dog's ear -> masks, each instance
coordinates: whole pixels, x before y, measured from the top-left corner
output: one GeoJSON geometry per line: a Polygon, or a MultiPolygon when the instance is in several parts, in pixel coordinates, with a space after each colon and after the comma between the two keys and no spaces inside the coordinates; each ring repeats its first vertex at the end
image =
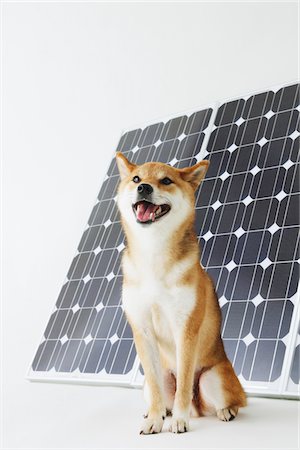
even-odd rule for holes
{"type": "Polygon", "coordinates": [[[196,190],[202,180],[205,176],[209,166],[209,161],[205,160],[203,160],[192,166],[181,169],[180,170],[181,177],[186,181],[191,183],[191,184],[195,190],[196,190]]]}
{"type": "Polygon", "coordinates": [[[128,176],[129,176],[132,171],[136,168],[136,165],[127,160],[127,159],[122,153],[118,152],[116,154],[116,160],[120,175],[120,176],[122,180],[128,176]]]}

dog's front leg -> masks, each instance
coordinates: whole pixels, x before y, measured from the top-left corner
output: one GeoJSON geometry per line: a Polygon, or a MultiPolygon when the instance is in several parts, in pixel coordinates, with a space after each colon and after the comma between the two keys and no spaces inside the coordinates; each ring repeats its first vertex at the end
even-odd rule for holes
{"type": "Polygon", "coordinates": [[[178,338],[176,344],[177,375],[176,378],[176,391],[173,410],[171,426],[170,431],[177,433],[182,433],[188,431],[189,427],[189,422],[190,410],[193,392],[193,385],[195,366],[195,357],[197,345],[197,335],[186,331],[184,331],[178,338]]]}
{"type": "Polygon", "coordinates": [[[158,348],[152,327],[150,326],[141,328],[132,327],[133,331],[134,339],[138,355],[141,361],[145,375],[149,394],[149,408],[148,413],[143,422],[140,433],[143,434],[151,434],[158,433],[161,431],[166,414],[166,409],[163,398],[163,380],[161,367],[158,348]]]}

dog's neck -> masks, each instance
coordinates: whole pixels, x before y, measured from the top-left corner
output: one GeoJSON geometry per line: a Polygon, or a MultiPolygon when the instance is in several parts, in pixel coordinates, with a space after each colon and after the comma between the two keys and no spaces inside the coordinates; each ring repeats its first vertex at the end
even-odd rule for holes
{"type": "Polygon", "coordinates": [[[126,237],[127,245],[127,254],[132,259],[139,259],[143,257],[145,262],[155,259],[160,260],[165,260],[170,259],[178,261],[184,258],[188,255],[195,254],[196,259],[199,259],[199,248],[196,234],[194,228],[194,214],[191,214],[187,220],[175,229],[168,229],[168,227],[160,226],[157,227],[156,224],[144,225],[136,224],[133,230],[124,220],[122,222],[126,237]]]}

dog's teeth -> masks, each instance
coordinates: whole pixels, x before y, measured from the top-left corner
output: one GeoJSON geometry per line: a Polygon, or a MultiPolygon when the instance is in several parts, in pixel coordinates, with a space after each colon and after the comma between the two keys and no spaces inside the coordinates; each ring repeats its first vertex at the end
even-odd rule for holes
{"type": "Polygon", "coordinates": [[[153,211],[150,215],[150,219],[153,221],[155,221],[155,215],[153,211]]]}
{"type": "Polygon", "coordinates": [[[159,207],[156,211],[156,215],[159,215],[161,212],[161,207],[159,207]]]}

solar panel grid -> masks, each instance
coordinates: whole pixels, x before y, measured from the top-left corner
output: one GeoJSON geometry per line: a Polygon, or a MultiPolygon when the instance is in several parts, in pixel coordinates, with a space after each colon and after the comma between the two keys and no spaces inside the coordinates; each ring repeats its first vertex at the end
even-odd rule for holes
{"type": "MultiPolygon", "coordinates": [[[[217,161],[222,170],[216,174],[214,184],[208,190],[213,189],[209,203],[217,211],[223,205],[233,204],[236,200],[240,201],[245,199],[246,193],[250,191],[252,197],[246,198],[246,207],[241,215],[241,208],[236,208],[234,215],[230,214],[230,221],[233,225],[232,230],[227,230],[232,237],[234,231],[238,238],[232,244],[232,239],[229,239],[223,253],[220,249],[220,242],[215,246],[218,250],[220,254],[224,254],[230,262],[228,267],[233,271],[237,271],[232,291],[234,293],[239,273],[242,268],[252,255],[258,254],[256,260],[251,262],[257,266],[258,263],[266,264],[268,260],[265,256],[264,260],[261,255],[262,248],[268,255],[270,248],[270,232],[263,227],[263,235],[256,239],[250,239],[251,233],[245,233],[246,227],[240,227],[237,231],[235,226],[237,216],[239,213],[239,219],[236,223],[243,223],[243,219],[249,203],[255,202],[260,196],[260,189],[265,177],[261,175],[259,181],[255,184],[255,179],[258,175],[257,174],[263,173],[264,165],[261,167],[256,166],[250,167],[253,160],[253,152],[248,154],[248,165],[243,167],[245,172],[241,183],[236,183],[232,181],[234,177],[235,169],[239,160],[239,156],[243,147],[239,144],[255,144],[260,141],[261,144],[269,145],[262,132],[262,123],[264,120],[264,126],[267,131],[268,138],[279,137],[283,134],[290,135],[295,131],[299,114],[297,114],[297,120],[295,120],[295,112],[289,113],[289,121],[285,123],[285,129],[282,128],[281,134],[274,130],[278,130],[277,121],[273,120],[270,128],[264,117],[261,117],[259,123],[256,119],[255,125],[256,133],[249,133],[249,127],[247,124],[248,115],[253,118],[256,115],[252,113],[256,102],[256,114],[265,114],[269,121],[274,115],[270,109],[272,104],[270,99],[274,94],[269,92],[257,96],[253,96],[245,102],[243,99],[223,105],[219,110],[215,123],[224,129],[225,124],[229,124],[229,119],[224,119],[225,110],[230,111],[231,116],[234,120],[230,127],[226,126],[226,131],[228,138],[224,143],[224,134],[221,128],[222,139],[218,139],[219,128],[212,132],[208,147],[208,152],[221,151],[223,156],[217,161]],[[238,187],[235,191],[236,198],[230,198],[231,201],[226,201],[230,195],[230,184],[225,188],[226,195],[222,197],[220,178],[225,185],[225,180],[229,180],[235,188],[238,187]],[[233,154],[238,154],[234,166],[229,169],[230,165],[229,161],[233,154]],[[219,196],[223,203],[213,197],[218,182],[219,196]],[[239,250],[237,259],[242,262],[236,267],[234,259],[234,255],[237,249],[239,250]],[[261,104],[261,110],[257,109],[257,97],[265,99],[261,104]],[[246,246],[248,240],[250,244],[248,248],[252,251],[246,255],[246,246]],[[229,149],[231,155],[226,157],[224,150],[229,149]],[[252,247],[255,241],[260,247],[256,249],[252,247]],[[244,127],[243,132],[239,132],[239,127],[244,127]],[[244,186],[248,184],[247,188],[243,194],[244,186]],[[242,248],[238,248],[240,242],[242,242],[242,248]],[[249,176],[250,172],[253,177],[252,181],[249,176]],[[265,236],[267,236],[269,242],[266,242],[265,236]],[[226,163],[222,164],[225,158],[226,163]],[[247,110],[248,114],[245,114],[245,110],[247,110]],[[246,130],[248,130],[248,133],[246,137],[246,130]],[[219,144],[223,141],[223,146],[219,144]],[[251,190],[253,184],[255,188],[251,190]],[[246,261],[242,258],[246,256],[246,261]],[[236,197],[241,194],[239,198],[236,197]],[[233,127],[235,132],[232,131],[233,127]]],[[[223,295],[220,299],[223,312],[225,317],[223,323],[223,335],[228,353],[231,354],[231,358],[235,366],[236,371],[240,373],[244,366],[246,355],[248,365],[252,360],[248,373],[242,373],[246,378],[255,379],[256,378],[262,381],[267,374],[268,368],[266,364],[264,368],[261,361],[266,361],[266,356],[259,354],[262,338],[265,338],[263,332],[270,327],[270,323],[266,324],[264,321],[267,309],[270,304],[263,302],[264,309],[262,315],[259,329],[255,336],[246,333],[253,328],[253,320],[258,316],[254,314],[253,306],[249,301],[250,297],[246,299],[247,303],[246,306],[238,311],[236,301],[227,306],[227,301],[232,302],[232,297],[227,298],[223,295]],[[231,333],[237,330],[237,327],[234,327],[234,318],[241,326],[238,336],[226,336],[226,327],[229,317],[231,320],[229,328],[231,333]],[[251,346],[254,340],[255,349],[252,357],[247,353],[245,343],[251,346]],[[235,347],[232,352],[227,342],[232,338],[235,347]],[[253,364],[256,358],[258,361],[257,367],[253,364]],[[243,359],[239,365],[237,362],[243,356],[243,359]],[[252,322],[249,327],[249,320],[252,316],[252,322]],[[245,322],[247,325],[247,332],[244,328],[245,322]],[[249,308],[253,309],[248,315],[249,308]],[[268,325],[263,328],[263,324],[268,325]],[[244,338],[242,342],[240,338],[244,338]],[[256,341],[254,338],[258,338],[256,341]]],[[[202,230],[203,256],[202,261],[207,267],[214,266],[211,263],[212,250],[214,249],[214,245],[211,245],[210,251],[207,251],[207,243],[213,242],[212,238],[215,239],[214,235],[218,235],[218,228],[220,224],[224,225],[224,215],[220,213],[218,222],[213,235],[210,230],[202,230]]],[[[281,183],[287,176],[286,169],[290,170],[290,166],[294,165],[290,162],[283,170],[277,169],[275,177],[269,185],[274,188],[268,194],[269,196],[276,195],[277,180],[281,178],[281,183]]],[[[231,280],[229,276],[225,274],[226,281],[224,287],[224,270],[221,270],[216,278],[217,289],[220,285],[221,280],[223,284],[220,290],[226,293],[228,281],[231,280]]],[[[274,352],[267,352],[273,356],[270,371],[267,380],[270,381],[273,372],[276,352],[279,345],[279,331],[281,327],[280,325],[277,330],[276,341],[274,352]]],[[[298,87],[293,86],[294,96],[292,104],[294,107],[299,97],[298,87]]],[[[210,171],[209,171],[198,196],[201,205],[203,188],[210,178],[210,171]]],[[[273,378],[279,377],[281,370],[280,362],[278,365],[279,357],[276,358],[277,366],[276,365],[277,372],[273,374],[273,378]]],[[[274,98],[281,99],[284,95],[284,89],[278,92],[274,98]]],[[[210,153],[211,166],[214,167],[214,153],[210,153]]],[[[225,267],[227,261],[223,260],[219,267],[225,267]]],[[[269,298],[270,294],[271,283],[267,293],[266,298],[269,298]]],[[[256,298],[256,302],[263,301],[263,297],[256,298]]],[[[288,321],[291,319],[291,309],[290,307],[288,321]]],[[[281,324],[283,320],[283,309],[280,320],[281,324]]],[[[296,171],[293,171],[293,177],[295,181],[296,171]]],[[[292,248],[296,251],[298,243],[292,248]]],[[[280,110],[281,101],[277,101],[280,110]]],[[[252,286],[255,279],[255,275],[252,279],[252,286]]],[[[224,241],[224,234],[220,234],[220,235],[224,241]]],[[[279,256],[275,255],[275,262],[279,256]]],[[[280,247],[278,246],[277,254],[278,254],[280,247]]],[[[295,260],[296,256],[295,254],[292,260],[295,260]]],[[[273,265],[273,273],[275,269],[275,265],[273,265]]],[[[296,229],[292,230],[294,231],[296,237],[296,229]]],[[[246,150],[251,150],[248,146],[246,150]]],[[[258,151],[257,146],[254,150],[258,151]]],[[[208,208],[205,213],[208,214],[208,208]]],[[[292,273],[290,270],[290,279],[292,273]]],[[[211,210],[209,215],[212,216],[211,210]]],[[[294,279],[298,280],[295,275],[294,279]]],[[[250,216],[250,224],[252,218],[250,216]]],[[[278,312],[280,318],[280,310],[278,312]]],[[[283,186],[279,185],[280,189],[283,186]]],[[[280,232],[283,233],[283,228],[280,232]]],[[[254,305],[260,308],[261,306],[254,305]]],[[[274,279],[274,272],[272,275],[274,279]]],[[[230,212],[232,213],[232,207],[230,212]]],[[[266,216],[269,216],[267,212],[266,216]]]]}
{"type": "MultiPolygon", "coordinates": [[[[121,280],[119,255],[124,248],[124,237],[121,229],[119,216],[116,206],[116,190],[119,179],[114,158],[107,173],[111,177],[105,180],[99,193],[97,202],[88,221],[88,227],[85,231],[78,247],[78,252],[72,263],[67,276],[68,281],[63,287],[56,304],[57,310],[53,313],[45,332],[46,344],[51,341],[51,357],[46,353],[49,363],[46,367],[40,365],[44,349],[37,353],[33,366],[37,370],[48,370],[54,365],[56,372],[71,372],[78,371],[96,373],[104,369],[108,373],[126,373],[132,369],[135,358],[135,352],[131,332],[120,305],[120,292],[121,280]],[[121,348],[126,340],[130,342],[130,349],[121,348]],[[120,322],[123,330],[112,335],[112,330],[118,330],[120,322]],[[114,293],[114,285],[118,279],[118,288],[114,293]],[[111,342],[117,348],[112,352],[111,342]],[[61,331],[52,334],[53,329],[61,331]],[[126,362],[122,356],[128,355],[126,362]]],[[[143,131],[139,129],[125,134],[121,139],[118,149],[124,152],[132,161],[137,163],[152,160],[180,164],[183,157],[185,166],[191,152],[195,155],[199,151],[204,136],[201,130],[207,127],[211,113],[210,109],[205,111],[170,120],[165,124],[152,125],[143,131]],[[191,133],[191,139],[187,136],[184,132],[191,133]],[[143,159],[138,158],[143,150],[143,159]]]]}
{"type": "MultiPolygon", "coordinates": [[[[202,245],[202,263],[215,281],[223,316],[222,332],[227,353],[241,379],[249,386],[273,382],[273,392],[277,392],[285,361],[285,347],[293,344],[290,329],[298,283],[299,243],[299,180],[297,175],[299,168],[299,84],[277,90],[265,92],[225,103],[216,110],[210,108],[127,132],[121,138],[117,150],[122,152],[132,161],[138,164],[148,161],[162,161],[179,168],[190,165],[205,157],[211,160],[210,169],[196,197],[196,229],[202,245]]],[[[120,257],[125,245],[116,203],[117,186],[119,179],[116,163],[113,158],[93,210],[57,302],[32,366],[34,373],[53,371],[57,374],[68,372],[70,376],[99,375],[98,379],[112,380],[116,374],[120,375],[118,381],[129,384],[142,381],[137,375],[138,365],[130,328],[126,322],[120,301],[121,280],[120,257]]]]}

